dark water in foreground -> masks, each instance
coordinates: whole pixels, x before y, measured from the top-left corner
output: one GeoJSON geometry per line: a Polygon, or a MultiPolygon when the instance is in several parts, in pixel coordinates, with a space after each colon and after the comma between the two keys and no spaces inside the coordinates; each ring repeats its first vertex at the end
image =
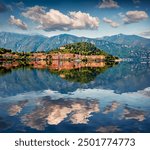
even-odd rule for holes
{"type": "Polygon", "coordinates": [[[112,67],[107,67],[102,63],[100,68],[87,65],[86,66],[73,69],[71,68],[57,68],[57,69],[45,67],[35,67],[23,66],[16,67],[9,64],[3,65],[1,62],[0,73],[0,132],[148,132],[150,133],[150,63],[138,63],[138,64],[126,62],[123,62],[112,67]]]}

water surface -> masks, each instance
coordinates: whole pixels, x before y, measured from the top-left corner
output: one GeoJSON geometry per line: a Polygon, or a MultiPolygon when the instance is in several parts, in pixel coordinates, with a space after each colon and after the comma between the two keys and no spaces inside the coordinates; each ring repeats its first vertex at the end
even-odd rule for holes
{"type": "Polygon", "coordinates": [[[45,62],[30,62],[30,64],[24,64],[16,62],[1,62],[0,67],[0,132],[150,132],[150,63],[144,63],[122,62],[118,64],[107,64],[103,62],[88,63],[84,62],[53,62],[52,64],[48,64],[45,62]]]}

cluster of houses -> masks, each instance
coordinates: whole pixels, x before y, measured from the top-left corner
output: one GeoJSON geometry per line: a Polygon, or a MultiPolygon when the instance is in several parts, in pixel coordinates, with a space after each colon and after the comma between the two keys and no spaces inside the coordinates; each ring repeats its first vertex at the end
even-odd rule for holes
{"type": "MultiPolygon", "coordinates": [[[[24,54],[25,58],[29,59],[30,60],[36,60],[34,61],[43,60],[51,60],[49,59],[54,60],[86,60],[84,59],[89,60],[104,60],[105,58],[105,56],[103,55],[83,55],[79,54],[67,53],[62,53],[58,51],[58,53],[51,52],[49,53],[41,52],[31,53],[30,55],[26,55],[26,53],[24,54]]],[[[6,54],[1,54],[1,58],[4,59],[21,59],[21,58],[18,54],[14,53],[4,53],[6,54]]],[[[58,49],[63,50],[66,48],[64,47],[63,46],[58,49]]]]}

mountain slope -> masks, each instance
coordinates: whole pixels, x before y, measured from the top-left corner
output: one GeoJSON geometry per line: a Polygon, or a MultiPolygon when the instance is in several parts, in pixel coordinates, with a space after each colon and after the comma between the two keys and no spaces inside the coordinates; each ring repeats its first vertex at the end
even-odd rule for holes
{"type": "Polygon", "coordinates": [[[119,44],[124,44],[129,45],[136,46],[144,48],[149,48],[150,46],[150,39],[148,39],[135,35],[131,35],[117,34],[119,35],[107,36],[103,37],[102,40],[104,40],[119,44]]]}
{"type": "MultiPolygon", "coordinates": [[[[123,38],[125,39],[121,41],[121,39],[119,42],[119,38],[115,40],[115,37],[109,38],[104,37],[103,39],[95,39],[83,37],[79,37],[71,35],[65,34],[60,35],[51,37],[50,38],[42,36],[36,35],[32,36],[30,35],[26,35],[18,34],[14,33],[0,32],[0,47],[3,48],[11,49],[14,51],[19,51],[19,52],[23,51],[27,52],[28,51],[34,51],[32,52],[39,51],[48,51],[52,49],[60,47],[60,46],[72,43],[82,42],[86,42],[94,44],[97,48],[101,49],[110,54],[116,56],[123,58],[130,57],[139,58],[146,55],[147,57],[147,53],[150,53],[150,48],[142,48],[141,42],[140,41],[138,45],[137,42],[135,47],[132,43],[133,43],[134,39],[134,35],[129,38],[133,37],[132,42],[127,38],[123,38]]],[[[147,39],[140,37],[141,38],[145,41],[147,41],[147,39]]],[[[150,42],[147,42],[147,46],[148,44],[149,46],[150,42]]],[[[123,37],[123,35],[120,36],[123,37]]],[[[141,41],[143,40],[138,40],[141,41]]]]}
{"type": "Polygon", "coordinates": [[[47,38],[48,37],[39,36],[35,35],[37,36],[32,36],[20,34],[13,33],[1,32],[0,35],[0,47],[4,48],[11,49],[14,51],[36,51],[40,44],[41,45],[47,38]]]}

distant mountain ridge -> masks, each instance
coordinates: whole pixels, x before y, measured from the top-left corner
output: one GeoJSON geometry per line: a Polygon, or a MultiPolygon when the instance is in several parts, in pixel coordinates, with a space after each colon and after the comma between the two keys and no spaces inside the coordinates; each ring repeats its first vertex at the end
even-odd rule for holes
{"type": "Polygon", "coordinates": [[[106,36],[100,39],[104,40],[119,44],[124,44],[128,45],[137,46],[144,48],[142,47],[146,48],[150,47],[150,39],[148,39],[135,35],[131,35],[117,34],[119,35],[107,36],[106,36]]]}
{"type": "Polygon", "coordinates": [[[72,35],[67,34],[63,34],[51,37],[47,37],[40,35],[26,35],[14,33],[4,32],[0,32],[0,47],[3,48],[11,49],[14,51],[22,52],[21,51],[29,52],[34,51],[32,52],[39,51],[48,51],[66,44],[74,43],[79,42],[88,42],[94,44],[98,48],[103,50],[106,52],[119,57],[123,58],[132,57],[139,58],[144,56],[145,57],[149,57],[150,49],[150,39],[147,39],[133,35],[121,35],[123,34],[108,37],[104,37],[100,39],[95,38],[79,37],[72,35]],[[136,41],[135,43],[133,42],[136,41]]]}

